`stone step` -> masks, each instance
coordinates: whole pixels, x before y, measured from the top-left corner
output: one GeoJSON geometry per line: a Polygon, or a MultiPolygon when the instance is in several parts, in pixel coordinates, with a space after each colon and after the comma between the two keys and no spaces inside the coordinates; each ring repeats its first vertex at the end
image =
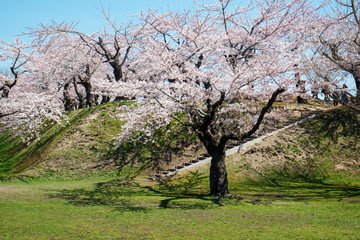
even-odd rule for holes
{"type": "MultiPolygon", "coordinates": [[[[158,173],[152,176],[149,176],[148,179],[153,181],[160,178],[165,177],[172,173],[173,174],[179,169],[181,169],[185,167],[185,166],[189,166],[200,161],[210,157],[210,155],[206,153],[202,154],[198,157],[197,158],[184,163],[181,165],[171,168],[170,169],[161,171],[161,173],[158,173]]],[[[280,129],[307,118],[310,116],[322,113],[322,111],[315,111],[313,112],[304,114],[300,118],[295,120],[293,119],[286,122],[280,123],[276,126],[275,125],[275,129],[280,129]]],[[[256,136],[251,136],[245,139],[246,140],[241,140],[231,143],[226,146],[226,150],[231,148],[236,147],[247,142],[255,139],[261,136],[262,136],[266,135],[270,133],[265,133],[261,132],[256,136]]]]}
{"type": "Polygon", "coordinates": [[[254,136],[249,136],[251,137],[248,137],[244,140],[249,141],[256,139],[258,137],[254,136]]]}
{"type": "Polygon", "coordinates": [[[232,147],[236,147],[240,145],[236,143],[230,143],[232,144],[228,144],[228,146],[232,147]]]}

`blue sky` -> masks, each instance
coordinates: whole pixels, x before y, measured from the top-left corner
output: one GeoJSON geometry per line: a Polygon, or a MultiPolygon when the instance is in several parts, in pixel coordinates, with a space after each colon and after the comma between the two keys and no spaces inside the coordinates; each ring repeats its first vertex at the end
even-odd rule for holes
{"type": "MultiPolygon", "coordinates": [[[[121,22],[126,22],[130,21],[130,15],[138,14],[141,10],[156,9],[165,12],[169,10],[177,10],[190,9],[195,6],[193,0],[0,0],[0,40],[4,40],[11,43],[17,35],[27,31],[27,27],[36,27],[40,23],[48,24],[53,20],[59,23],[64,21],[68,23],[77,22],[77,30],[87,33],[91,33],[103,29],[104,23],[101,12],[102,6],[107,11],[109,11],[111,19],[121,22]]],[[[201,3],[213,3],[215,0],[196,0],[201,3]]],[[[0,70],[9,65],[4,62],[0,62],[0,70]]],[[[239,0],[238,3],[243,3],[245,0],[239,0]]],[[[319,3],[322,0],[312,0],[319,3]]]]}
{"type": "MultiPolygon", "coordinates": [[[[53,20],[59,23],[63,22],[72,23],[77,23],[76,30],[86,33],[92,33],[103,29],[105,25],[101,11],[102,7],[110,14],[111,19],[120,22],[128,22],[132,19],[130,16],[138,13],[142,10],[146,11],[150,8],[159,10],[165,12],[169,10],[177,10],[190,9],[195,6],[193,0],[0,0],[0,40],[11,42],[23,32],[27,32],[29,28],[37,27],[41,23],[48,24],[53,20]]],[[[9,63],[0,61],[0,70],[7,68],[9,63]]],[[[201,3],[213,3],[213,0],[196,0],[201,3]]],[[[26,36],[21,36],[22,39],[27,40],[26,36]]]]}
{"type": "MultiPolygon", "coordinates": [[[[40,23],[50,23],[51,19],[59,23],[64,21],[70,23],[78,21],[77,30],[88,33],[95,32],[103,28],[104,22],[102,18],[101,10],[102,5],[106,11],[110,11],[111,19],[126,22],[130,20],[125,16],[133,15],[143,10],[149,10],[147,8],[158,9],[163,11],[189,9],[194,7],[193,0],[0,0],[0,39],[7,41],[11,41],[19,34],[26,31],[28,27],[35,27],[40,23]]],[[[198,2],[211,2],[213,1],[201,0],[198,2]]]]}

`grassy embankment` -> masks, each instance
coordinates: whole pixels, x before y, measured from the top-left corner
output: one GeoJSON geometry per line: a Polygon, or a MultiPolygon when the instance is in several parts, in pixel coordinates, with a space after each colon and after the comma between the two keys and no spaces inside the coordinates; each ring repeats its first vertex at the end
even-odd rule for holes
{"type": "Polygon", "coordinates": [[[50,124],[42,130],[43,134],[41,138],[32,142],[31,144],[24,143],[20,136],[15,136],[9,131],[3,132],[0,136],[0,177],[4,178],[10,176],[20,173],[26,169],[37,164],[41,159],[49,150],[58,139],[81,119],[94,110],[89,108],[69,114],[69,120],[70,124],[64,127],[58,124],[50,124]]]}
{"type": "MultiPolygon", "coordinates": [[[[316,159],[321,158],[327,170],[325,178],[322,171],[318,173],[320,177],[292,179],[289,175],[284,175],[276,181],[276,185],[264,180],[265,175],[261,175],[260,181],[244,179],[240,173],[240,165],[228,164],[230,191],[243,197],[242,200],[217,199],[207,195],[208,191],[207,169],[203,168],[200,172],[186,175],[179,179],[156,184],[143,181],[116,181],[112,178],[104,179],[85,179],[78,181],[37,180],[26,183],[19,180],[0,183],[0,194],[0,238],[7,239],[360,239],[360,184],[359,169],[355,168],[338,171],[334,167],[345,158],[359,162],[359,145],[357,141],[358,131],[352,127],[358,126],[359,119],[349,118],[342,110],[322,117],[306,126],[308,130],[295,141],[283,144],[288,148],[271,148],[271,152],[277,149],[277,154],[299,148],[305,139],[313,139],[312,143],[320,149],[317,153],[316,159]],[[328,116],[335,118],[339,124],[330,124],[328,116]]],[[[228,161],[237,160],[242,156],[232,156],[228,161]]]]}
{"type": "Polygon", "coordinates": [[[146,137],[136,134],[136,140],[132,140],[115,148],[115,139],[120,132],[123,123],[116,118],[114,113],[120,105],[130,103],[129,102],[113,102],[103,105],[71,112],[69,116],[69,124],[65,127],[55,124],[43,129],[43,133],[40,139],[34,141],[29,145],[23,143],[21,137],[14,137],[9,133],[0,134],[0,178],[4,179],[13,178],[51,179],[62,180],[86,179],[92,177],[98,178],[102,177],[131,178],[137,175],[145,168],[151,166],[155,167],[163,162],[167,162],[183,153],[183,148],[194,142],[194,137],[186,132],[180,124],[172,123],[171,128],[175,133],[168,131],[170,129],[161,129],[154,134],[149,141],[144,141],[146,137]]]}
{"type": "MultiPolygon", "coordinates": [[[[6,179],[12,177],[44,179],[78,179],[93,176],[107,175],[100,167],[88,173],[84,173],[86,169],[80,167],[85,164],[84,168],[102,164],[101,160],[106,159],[108,154],[113,148],[112,140],[119,133],[122,123],[111,117],[112,113],[122,104],[129,104],[126,102],[113,102],[103,105],[79,110],[72,112],[68,116],[68,122],[65,127],[58,124],[50,124],[42,130],[41,138],[35,140],[29,144],[23,142],[21,137],[12,135],[10,131],[0,134],[0,178],[6,179]],[[28,174],[26,171],[33,168],[35,174],[28,174]]],[[[113,172],[108,174],[112,176],[113,172]]]]}

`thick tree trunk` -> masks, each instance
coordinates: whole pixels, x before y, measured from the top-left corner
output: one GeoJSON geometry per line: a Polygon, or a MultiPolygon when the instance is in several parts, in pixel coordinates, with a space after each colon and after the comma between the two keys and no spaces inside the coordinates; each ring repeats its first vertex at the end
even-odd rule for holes
{"type": "Polygon", "coordinates": [[[302,96],[297,96],[297,103],[300,104],[307,104],[308,103],[307,99],[300,97],[302,96]]]}
{"type": "Polygon", "coordinates": [[[66,111],[68,112],[76,110],[75,109],[75,105],[74,101],[71,97],[69,91],[70,87],[70,83],[65,83],[63,93],[63,102],[65,110],[66,111]]]}
{"type": "Polygon", "coordinates": [[[76,93],[77,98],[78,102],[77,109],[81,109],[86,107],[86,96],[84,96],[80,91],[79,93],[78,86],[78,81],[77,83],[75,79],[74,78],[73,84],[75,93],[76,93]]]}
{"type": "Polygon", "coordinates": [[[110,65],[113,67],[113,73],[116,81],[118,82],[123,80],[122,77],[123,79],[123,75],[121,67],[118,64],[114,63],[110,65]]]}
{"type": "Polygon", "coordinates": [[[1,90],[3,91],[1,95],[1,98],[8,98],[10,90],[10,89],[6,84],[1,90]]]}
{"type": "Polygon", "coordinates": [[[86,106],[88,107],[92,107],[97,105],[95,100],[95,96],[92,92],[92,86],[90,82],[91,81],[87,81],[83,83],[84,89],[85,87],[86,97],[86,106]]]}
{"type": "MultiPolygon", "coordinates": [[[[306,91],[304,84],[306,84],[303,81],[299,80],[298,79],[298,83],[297,81],[296,87],[300,87],[301,89],[301,93],[305,93],[306,91]]],[[[300,104],[306,104],[308,103],[307,99],[304,98],[300,96],[297,96],[297,103],[300,104]]]]}
{"type": "Polygon", "coordinates": [[[227,174],[225,160],[225,152],[223,151],[216,151],[216,152],[212,154],[212,157],[210,169],[210,194],[213,195],[218,196],[222,196],[229,195],[228,184],[227,174]]]}
{"type": "Polygon", "coordinates": [[[91,81],[92,73],[88,64],[86,67],[85,74],[87,74],[83,77],[79,75],[78,76],[78,83],[74,78],[74,84],[77,95],[81,98],[80,102],[83,102],[84,99],[84,102],[83,107],[92,107],[97,105],[96,98],[94,94],[92,92],[92,86],[91,81]],[[83,100],[81,96],[77,89],[77,84],[80,84],[84,87],[85,91],[85,95],[83,100]]]}
{"type": "Polygon", "coordinates": [[[103,95],[102,96],[101,104],[107,103],[110,102],[111,98],[109,96],[103,95]]]}

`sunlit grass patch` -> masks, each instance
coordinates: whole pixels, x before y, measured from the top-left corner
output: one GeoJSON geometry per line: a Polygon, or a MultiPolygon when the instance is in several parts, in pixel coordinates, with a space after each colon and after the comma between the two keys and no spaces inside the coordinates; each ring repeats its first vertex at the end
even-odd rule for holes
{"type": "MultiPolygon", "coordinates": [[[[102,179],[103,180],[63,181],[48,181],[25,183],[19,181],[0,184],[0,199],[1,229],[0,236],[5,239],[71,239],[75,238],[88,239],[213,239],[294,239],[298,238],[311,239],[356,239],[360,230],[360,209],[359,186],[325,185],[302,182],[285,182],[278,186],[250,185],[239,182],[234,185],[233,192],[242,196],[243,200],[222,199],[219,205],[217,199],[197,191],[185,193],[173,190],[165,189],[156,184],[133,182],[124,182],[102,179]]],[[[195,187],[201,190],[205,183],[200,183],[195,187]]],[[[175,182],[185,182],[179,179],[175,182]]]]}

